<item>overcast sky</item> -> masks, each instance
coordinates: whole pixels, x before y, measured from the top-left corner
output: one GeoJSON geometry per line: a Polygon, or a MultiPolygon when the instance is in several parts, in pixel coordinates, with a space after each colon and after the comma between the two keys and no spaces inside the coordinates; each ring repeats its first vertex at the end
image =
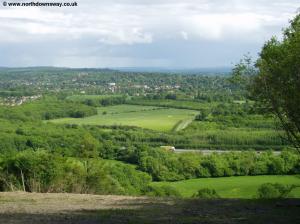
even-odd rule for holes
{"type": "MultiPolygon", "coordinates": [[[[274,35],[280,36],[283,27],[288,26],[288,21],[294,17],[300,5],[299,0],[77,0],[78,7],[4,7],[1,0],[0,13],[0,66],[51,66],[84,67],[182,67],[191,68],[225,66],[230,66],[238,61],[245,53],[249,52],[256,56],[264,42],[274,35]]],[[[9,2],[32,2],[19,0],[5,0],[9,2]]],[[[61,0],[38,0],[48,2],[53,2],[61,0]]]]}

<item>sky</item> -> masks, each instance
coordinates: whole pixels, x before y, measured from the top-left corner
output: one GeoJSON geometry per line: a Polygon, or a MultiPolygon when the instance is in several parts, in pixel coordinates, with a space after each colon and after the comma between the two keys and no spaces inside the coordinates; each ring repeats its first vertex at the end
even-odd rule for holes
{"type": "MultiPolygon", "coordinates": [[[[300,4],[299,0],[138,0],[76,0],[78,7],[15,7],[3,6],[4,0],[0,0],[0,44],[0,66],[16,67],[35,66],[80,67],[154,67],[177,68],[228,67],[238,62],[248,51],[253,57],[257,56],[263,44],[273,36],[281,36],[282,28],[288,26],[289,20],[293,18],[299,10],[300,4]]],[[[75,0],[39,0],[39,2],[72,2],[75,0]]],[[[6,0],[6,2],[30,2],[33,0],[6,0]]]]}

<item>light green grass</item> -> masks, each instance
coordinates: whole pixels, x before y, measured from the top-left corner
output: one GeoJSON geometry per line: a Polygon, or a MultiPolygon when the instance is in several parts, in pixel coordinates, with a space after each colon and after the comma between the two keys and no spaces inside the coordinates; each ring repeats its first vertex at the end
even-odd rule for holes
{"type": "Polygon", "coordinates": [[[179,131],[184,129],[190,124],[191,124],[194,119],[184,119],[186,120],[181,120],[174,126],[173,130],[175,131],[179,131]]]}
{"type": "MultiPolygon", "coordinates": [[[[187,180],[175,182],[156,182],[152,184],[158,186],[166,185],[171,186],[175,188],[185,197],[190,197],[197,192],[200,188],[211,188],[215,189],[218,194],[223,198],[252,198],[256,196],[256,193],[259,186],[264,183],[272,183],[291,184],[300,185],[300,175],[285,175],[281,176],[277,175],[270,175],[268,176],[251,176],[233,177],[211,178],[204,178],[187,180]]],[[[300,198],[300,188],[295,188],[291,193],[291,197],[295,197],[300,198]]]]}
{"type": "Polygon", "coordinates": [[[103,114],[101,113],[105,112],[108,114],[113,114],[120,113],[118,114],[124,113],[141,112],[146,111],[150,111],[158,109],[163,109],[165,108],[161,108],[153,106],[148,106],[132,105],[128,105],[122,104],[124,105],[119,105],[103,107],[99,107],[97,108],[98,112],[98,114],[103,114]]]}
{"type": "Polygon", "coordinates": [[[51,122],[58,123],[64,123],[84,125],[105,125],[110,126],[114,125],[131,126],[135,126],[154,130],[163,131],[169,131],[173,130],[174,126],[180,121],[190,120],[194,118],[197,113],[196,111],[181,109],[161,108],[149,106],[127,105],[118,105],[116,106],[102,107],[98,108],[98,114],[96,115],[84,118],[65,118],[52,120],[51,122]]]}

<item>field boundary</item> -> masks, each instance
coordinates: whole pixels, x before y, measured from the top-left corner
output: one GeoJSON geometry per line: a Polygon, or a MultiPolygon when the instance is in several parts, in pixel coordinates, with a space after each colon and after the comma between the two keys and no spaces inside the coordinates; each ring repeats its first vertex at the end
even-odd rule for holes
{"type": "Polygon", "coordinates": [[[187,126],[188,128],[189,123],[190,125],[194,119],[194,118],[192,119],[180,120],[180,121],[176,123],[172,130],[174,132],[175,132],[185,129],[187,126]]]}
{"type": "Polygon", "coordinates": [[[161,104],[163,105],[152,103],[154,104],[150,103],[136,102],[132,102],[132,101],[130,102],[128,101],[123,104],[134,105],[149,106],[163,107],[166,108],[182,109],[190,110],[199,111],[199,109],[196,109],[191,107],[181,106],[169,105],[165,105],[161,104]]]}

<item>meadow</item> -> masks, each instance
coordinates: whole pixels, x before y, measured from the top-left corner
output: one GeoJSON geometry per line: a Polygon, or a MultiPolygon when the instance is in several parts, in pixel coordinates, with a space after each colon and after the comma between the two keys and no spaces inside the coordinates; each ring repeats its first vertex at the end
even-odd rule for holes
{"type": "Polygon", "coordinates": [[[187,122],[193,120],[197,113],[196,111],[188,110],[184,109],[164,108],[150,106],[128,105],[118,105],[114,106],[102,107],[97,108],[99,114],[83,118],[76,119],[72,118],[64,118],[51,120],[51,122],[58,123],[62,123],[84,125],[123,126],[134,126],[149,129],[160,131],[171,131],[175,129],[179,130],[186,127],[187,122]]]}
{"type": "MultiPolygon", "coordinates": [[[[199,189],[206,188],[215,189],[221,198],[235,198],[248,199],[255,198],[257,190],[259,186],[265,183],[279,183],[287,185],[296,185],[300,186],[300,175],[268,175],[266,176],[248,176],[232,177],[210,178],[203,178],[186,180],[182,181],[172,182],[157,182],[153,183],[153,186],[172,186],[180,192],[183,197],[192,197],[199,189]]],[[[290,197],[300,198],[300,187],[295,189],[291,192],[290,197]]]]}

